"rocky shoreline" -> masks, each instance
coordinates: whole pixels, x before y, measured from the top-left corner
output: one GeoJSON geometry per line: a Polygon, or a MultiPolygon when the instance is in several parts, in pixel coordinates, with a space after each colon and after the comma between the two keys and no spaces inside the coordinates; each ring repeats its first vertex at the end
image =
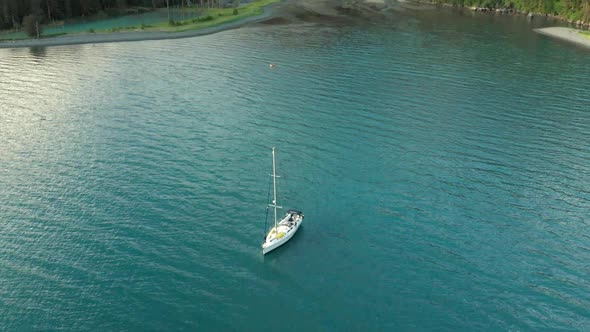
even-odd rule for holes
{"type": "Polygon", "coordinates": [[[559,20],[567,22],[579,28],[583,28],[590,29],[590,22],[586,22],[579,20],[576,21],[570,20],[560,16],[547,14],[538,13],[523,11],[519,11],[512,8],[498,8],[476,7],[467,7],[471,10],[475,12],[486,12],[498,14],[526,15],[528,19],[533,19],[536,17],[548,17],[559,20]]]}
{"type": "Polygon", "coordinates": [[[566,22],[574,26],[579,29],[590,29],[590,21],[582,21],[580,20],[574,21],[558,15],[545,14],[541,13],[526,11],[522,11],[511,8],[502,7],[498,8],[494,7],[476,7],[458,6],[450,4],[437,2],[434,1],[429,3],[436,6],[442,5],[446,7],[463,8],[468,9],[474,12],[485,13],[499,15],[516,15],[525,16],[531,20],[537,17],[543,17],[550,18],[561,21],[566,22]]]}

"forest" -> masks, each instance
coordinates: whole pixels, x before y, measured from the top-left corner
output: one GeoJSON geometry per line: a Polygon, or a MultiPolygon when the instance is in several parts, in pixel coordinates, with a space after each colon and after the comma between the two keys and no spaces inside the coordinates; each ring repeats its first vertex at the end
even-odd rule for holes
{"type": "Polygon", "coordinates": [[[15,29],[22,27],[27,20],[31,20],[45,24],[56,21],[60,21],[74,18],[85,17],[101,13],[107,16],[115,16],[125,12],[126,8],[135,8],[139,7],[150,8],[165,7],[168,5],[189,4],[188,0],[0,0],[0,30],[15,29]]]}
{"type": "Polygon", "coordinates": [[[530,12],[542,14],[554,15],[572,21],[577,21],[590,22],[590,0],[442,0],[442,2],[460,6],[469,6],[482,7],[492,9],[512,9],[526,12],[530,12]]]}

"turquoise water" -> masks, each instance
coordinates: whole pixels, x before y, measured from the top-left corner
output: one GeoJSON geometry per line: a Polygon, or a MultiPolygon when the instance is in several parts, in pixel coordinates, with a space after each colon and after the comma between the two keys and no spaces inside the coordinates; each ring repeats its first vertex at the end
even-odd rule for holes
{"type": "MultiPolygon", "coordinates": [[[[158,10],[156,11],[133,15],[128,15],[98,20],[80,20],[76,22],[71,22],[61,26],[57,26],[45,27],[43,31],[45,35],[53,35],[67,33],[87,33],[92,29],[97,32],[118,28],[123,28],[134,27],[138,28],[142,25],[151,25],[168,21],[168,10],[158,10]]],[[[200,15],[197,11],[187,10],[184,12],[177,8],[171,9],[171,18],[177,20],[191,19],[200,15]]],[[[27,37],[24,32],[16,32],[12,33],[0,34],[0,39],[22,39],[27,37]]]]}
{"type": "Polygon", "coordinates": [[[423,12],[400,16],[390,23],[352,26],[312,25],[253,27],[192,39],[28,49],[0,50],[0,330],[168,330],[259,331],[264,329],[300,331],[481,330],[588,330],[590,326],[590,231],[588,225],[590,202],[590,79],[589,52],[532,33],[525,20],[480,18],[423,12]],[[263,258],[261,251],[272,145],[278,147],[279,203],[288,208],[300,208],[306,216],[303,226],[288,244],[263,258]]]}

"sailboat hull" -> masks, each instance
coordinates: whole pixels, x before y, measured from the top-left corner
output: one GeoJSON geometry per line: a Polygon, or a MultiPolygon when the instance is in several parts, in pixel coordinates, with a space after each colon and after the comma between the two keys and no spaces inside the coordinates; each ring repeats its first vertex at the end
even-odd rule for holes
{"type": "Polygon", "coordinates": [[[263,254],[266,254],[288,242],[293,236],[301,225],[303,218],[303,214],[296,215],[292,215],[288,214],[277,226],[277,231],[273,228],[269,233],[264,244],[262,246],[262,250],[263,254]],[[288,220],[291,218],[293,220],[288,220]]]}

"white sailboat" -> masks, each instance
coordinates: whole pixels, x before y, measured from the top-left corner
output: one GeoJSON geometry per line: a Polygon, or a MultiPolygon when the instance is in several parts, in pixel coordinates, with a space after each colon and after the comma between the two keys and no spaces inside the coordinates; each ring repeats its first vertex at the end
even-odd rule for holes
{"type": "Polygon", "coordinates": [[[276,179],[278,177],[276,174],[275,149],[273,146],[272,150],[273,166],[273,199],[272,204],[268,205],[274,209],[274,227],[270,229],[269,233],[266,236],[265,241],[262,245],[262,251],[264,255],[287,242],[296,233],[304,218],[302,211],[289,210],[281,221],[277,221],[277,209],[281,208],[277,202],[276,179]]]}

